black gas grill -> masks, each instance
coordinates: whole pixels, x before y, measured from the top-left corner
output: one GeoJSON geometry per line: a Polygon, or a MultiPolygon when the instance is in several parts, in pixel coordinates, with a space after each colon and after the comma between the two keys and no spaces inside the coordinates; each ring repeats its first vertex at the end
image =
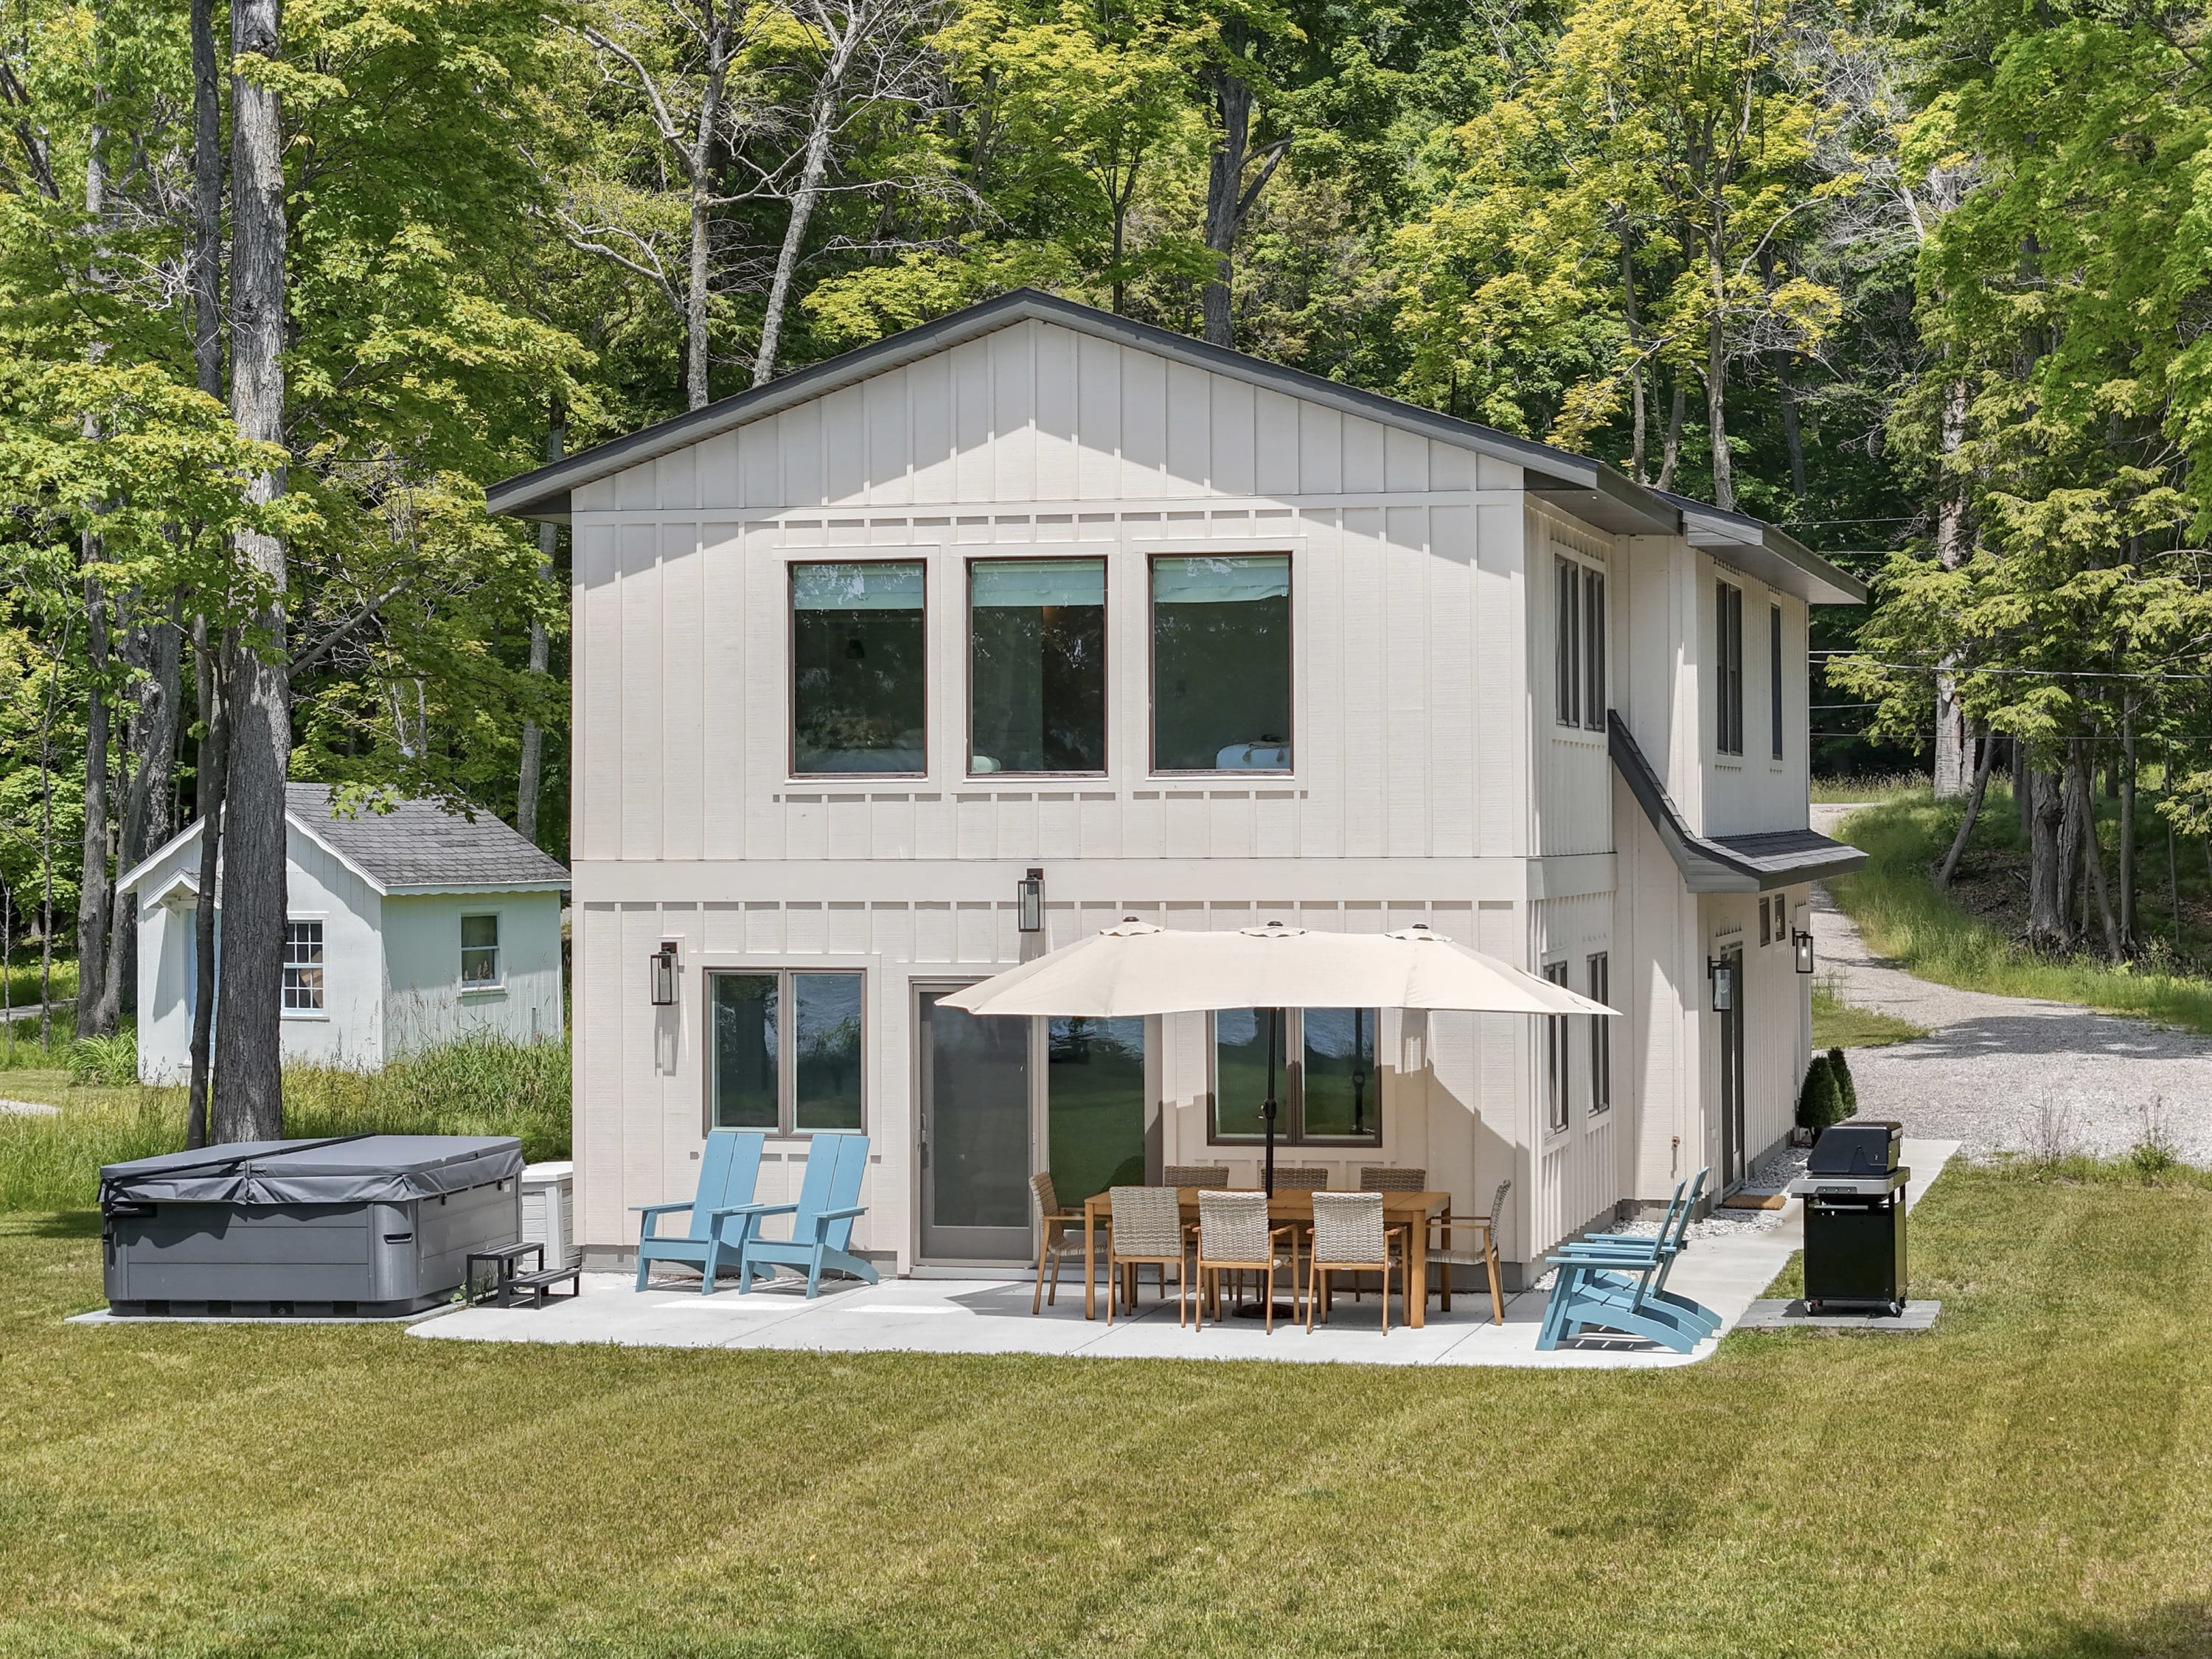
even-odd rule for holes
{"type": "Polygon", "coordinates": [[[1809,1313],[1903,1312],[1907,1295],[1905,1188],[1911,1171],[1898,1164],[1904,1128],[1897,1122],[1855,1120],[1826,1128],[1810,1153],[1806,1174],[1790,1188],[1805,1200],[1804,1297],[1809,1313]]]}

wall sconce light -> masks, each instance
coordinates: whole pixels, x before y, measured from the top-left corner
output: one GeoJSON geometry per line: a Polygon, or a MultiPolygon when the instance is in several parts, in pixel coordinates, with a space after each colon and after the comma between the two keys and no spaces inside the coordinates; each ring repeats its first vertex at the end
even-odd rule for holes
{"type": "Polygon", "coordinates": [[[1808,931],[1793,929],[1792,934],[1795,954],[1795,967],[1797,973],[1802,975],[1812,975],[1815,970],[1814,935],[1808,931]]]}
{"type": "Polygon", "coordinates": [[[1722,958],[1708,957],[1708,970],[1711,986],[1711,1009],[1717,1012],[1732,1011],[1735,1001],[1735,963],[1722,958]]]}
{"type": "Polygon", "coordinates": [[[678,941],[665,940],[648,958],[648,982],[651,1003],[655,1006],[673,1006],[678,1001],[676,981],[678,947],[678,941]]]}
{"type": "Polygon", "coordinates": [[[1018,885],[1018,931],[1026,933],[1041,932],[1042,928],[1042,902],[1043,870],[1032,866],[1018,885]]]}

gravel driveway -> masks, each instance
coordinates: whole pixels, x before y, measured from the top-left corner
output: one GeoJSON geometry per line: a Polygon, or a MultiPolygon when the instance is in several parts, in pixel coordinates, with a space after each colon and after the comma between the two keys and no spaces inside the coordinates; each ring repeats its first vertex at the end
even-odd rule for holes
{"type": "MultiPolygon", "coordinates": [[[[1959,1140],[1968,1157],[2013,1151],[2042,1155],[2078,1151],[2108,1156],[2124,1152],[2156,1128],[2180,1158],[2195,1164],[2212,1164],[2212,1041],[2132,1018],[2095,1012],[2080,1006],[1957,989],[1923,981],[1873,953],[1823,888],[1815,885],[1811,903],[1820,975],[1848,1003],[1901,1018],[1932,1030],[1925,1040],[1850,1053],[1863,1113],[1899,1119],[1910,1136],[1959,1140]]],[[[1814,806],[1813,826],[1827,833],[1850,806],[1814,806]]]]}

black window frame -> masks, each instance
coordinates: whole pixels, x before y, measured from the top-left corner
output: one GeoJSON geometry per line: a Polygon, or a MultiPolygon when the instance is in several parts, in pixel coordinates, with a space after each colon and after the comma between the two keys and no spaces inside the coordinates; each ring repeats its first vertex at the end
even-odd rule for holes
{"type": "MultiPolygon", "coordinates": [[[[1611,1019],[1603,1016],[1591,1015],[1591,1060],[1590,1115],[1594,1116],[1609,1110],[1612,1103],[1610,1094],[1611,1019]]],[[[1589,953],[1586,959],[1586,977],[1590,1000],[1611,1007],[1609,951],[1589,953]]]]}
{"type": "Polygon", "coordinates": [[[784,679],[787,779],[800,785],[827,780],[925,780],[929,776],[930,741],[933,722],[930,560],[913,555],[866,556],[865,550],[854,550],[854,556],[787,559],[784,591],[786,663],[784,679]],[[804,567],[862,565],[915,566],[921,576],[921,726],[923,766],[920,771],[800,771],[798,763],[798,574],[804,567]]]}
{"type": "Polygon", "coordinates": [[[1722,579],[1717,581],[1716,629],[1717,750],[1719,754],[1741,758],[1744,741],[1742,611],[1743,588],[1722,579]]]}
{"type": "Polygon", "coordinates": [[[872,1114],[869,988],[866,969],[855,966],[812,966],[803,968],[725,965],[708,968],[702,975],[704,1006],[704,1063],[702,1066],[702,1126],[708,1133],[724,1127],[765,1133],[776,1139],[803,1139],[817,1135],[869,1133],[872,1114]],[[805,1127],[797,1123],[796,980],[810,975],[843,975],[859,980],[860,1036],[860,1122],[852,1127],[805,1127]],[[719,1072],[714,1013],[715,981],[725,978],[775,978],[777,983],[777,1124],[772,1127],[763,1125],[720,1125],[717,1121],[716,1089],[719,1072]]]}
{"type": "Polygon", "coordinates": [[[1770,603],[1770,713],[1771,736],[1771,759],[1778,762],[1784,758],[1784,622],[1782,607],[1778,603],[1770,603]]]}
{"type": "MultiPolygon", "coordinates": [[[[1363,1009],[1375,1020],[1373,1131],[1367,1137],[1310,1134],[1305,1128],[1304,1081],[1304,1009],[1282,1009],[1285,1060],[1275,1142],[1279,1147],[1337,1147],[1380,1149],[1385,1139],[1382,1079],[1384,1068],[1381,1036],[1381,1008],[1363,1009]]],[[[1209,1146],[1241,1147],[1265,1146],[1265,1134],[1222,1134],[1217,1116],[1219,1101],[1218,1014],[1218,1011],[1206,1016],[1207,1060],[1206,1143],[1209,1146]]],[[[1263,1019],[1267,1010],[1255,1009],[1263,1019]]]]}
{"type": "Polygon", "coordinates": [[[1557,556],[1554,587],[1555,675],[1555,720],[1559,726],[1578,728],[1582,724],[1583,672],[1581,667],[1582,629],[1580,618],[1581,568],[1579,562],[1563,555],[1557,556]]]}
{"type": "Polygon", "coordinates": [[[1152,778],[1286,778],[1296,776],[1299,757],[1298,706],[1299,693],[1297,555],[1291,548],[1244,548],[1216,551],[1150,550],[1145,554],[1146,712],[1146,775],[1152,778]],[[1281,746],[1290,753],[1290,765],[1282,768],[1212,769],[1164,769],[1158,762],[1157,571],[1160,560],[1207,558],[1280,558],[1284,561],[1285,594],[1285,737],[1281,746]]]}
{"type": "MultiPolygon", "coordinates": [[[[965,623],[963,641],[964,698],[962,770],[971,780],[1056,778],[1097,779],[1107,776],[1112,757],[1114,685],[1112,676],[1113,647],[1112,559],[1103,551],[1077,550],[1061,555],[1039,550],[1027,552],[1006,550],[970,555],[963,560],[963,599],[965,623]],[[1099,564],[1102,580],[1102,653],[1101,767],[1092,770],[1027,771],[1007,769],[982,774],[975,770],[975,672],[974,592],[975,568],[987,563],[1040,563],[1062,561],[1099,564]]],[[[925,585],[925,629],[927,625],[927,589],[925,585]]]]}
{"type": "MultiPolygon", "coordinates": [[[[1547,1015],[1545,1084],[1547,1133],[1564,1133],[1571,1127],[1570,1015],[1547,1015]]],[[[1568,963],[1564,959],[1543,964],[1542,978],[1565,989],[1568,981],[1568,963]]]]}
{"type": "Polygon", "coordinates": [[[1593,732],[1604,731],[1608,704],[1608,668],[1606,573],[1592,566],[1584,566],[1583,578],[1583,726],[1593,732]]]}

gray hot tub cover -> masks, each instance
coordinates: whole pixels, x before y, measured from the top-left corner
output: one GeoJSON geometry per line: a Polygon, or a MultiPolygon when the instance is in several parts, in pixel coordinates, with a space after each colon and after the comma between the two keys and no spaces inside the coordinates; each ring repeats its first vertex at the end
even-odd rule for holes
{"type": "Polygon", "coordinates": [[[267,1205],[402,1202],[462,1191],[519,1176],[524,1164],[520,1141],[512,1137],[365,1135],[333,1139],[237,1143],[104,1166],[101,1171],[101,1205],[171,1202],[267,1205]]]}

